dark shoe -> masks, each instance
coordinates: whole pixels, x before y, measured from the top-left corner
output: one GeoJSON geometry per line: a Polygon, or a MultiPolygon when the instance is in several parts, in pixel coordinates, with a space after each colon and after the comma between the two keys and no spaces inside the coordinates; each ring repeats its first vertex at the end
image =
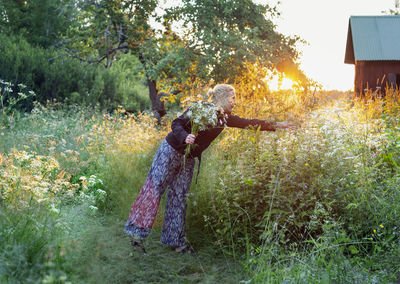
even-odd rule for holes
{"type": "Polygon", "coordinates": [[[141,250],[143,254],[146,254],[146,252],[143,242],[143,240],[139,240],[131,238],[130,242],[132,246],[136,249],[137,249],[141,250]]]}
{"type": "Polygon", "coordinates": [[[195,252],[186,245],[183,246],[179,247],[176,247],[174,248],[175,252],[188,254],[192,254],[195,252]]]}

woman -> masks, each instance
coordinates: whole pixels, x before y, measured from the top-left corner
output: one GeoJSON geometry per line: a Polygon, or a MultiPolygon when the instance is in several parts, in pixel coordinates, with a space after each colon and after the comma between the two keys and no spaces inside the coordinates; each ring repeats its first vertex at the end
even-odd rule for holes
{"type": "Polygon", "coordinates": [[[196,135],[191,134],[191,125],[190,118],[186,115],[188,111],[174,120],[171,126],[172,130],[163,141],[156,154],[144,185],[141,190],[130,211],[130,215],[124,229],[125,233],[132,237],[131,245],[141,247],[145,253],[142,241],[150,232],[158,209],[161,197],[167,186],[169,189],[167,195],[165,214],[161,237],[161,243],[171,246],[178,252],[191,252],[185,241],[186,196],[190,188],[195,163],[194,158],[201,159],[201,154],[222,131],[224,126],[242,128],[250,126],[257,127],[264,131],[274,131],[278,128],[293,128],[293,125],[286,122],[274,123],[256,119],[246,119],[230,114],[235,105],[235,90],[231,85],[219,84],[208,92],[214,104],[223,111],[219,112],[219,118],[217,126],[201,131],[196,135]],[[184,159],[185,151],[189,144],[197,144],[190,148],[190,152],[184,159]]]}

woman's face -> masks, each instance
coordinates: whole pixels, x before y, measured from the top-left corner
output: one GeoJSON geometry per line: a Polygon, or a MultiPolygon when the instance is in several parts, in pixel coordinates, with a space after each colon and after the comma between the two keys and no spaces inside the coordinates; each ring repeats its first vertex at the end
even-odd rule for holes
{"type": "Polygon", "coordinates": [[[231,112],[235,106],[236,105],[235,96],[235,92],[232,90],[229,95],[228,99],[229,105],[228,107],[230,108],[225,111],[231,112]]]}
{"type": "Polygon", "coordinates": [[[233,90],[229,90],[231,91],[225,92],[219,96],[218,100],[215,103],[218,107],[223,108],[221,109],[225,112],[231,113],[236,104],[235,97],[235,91],[233,90]]]}
{"type": "Polygon", "coordinates": [[[232,91],[230,96],[229,99],[229,103],[231,104],[232,108],[234,108],[236,104],[235,96],[235,92],[233,91],[232,91]]]}

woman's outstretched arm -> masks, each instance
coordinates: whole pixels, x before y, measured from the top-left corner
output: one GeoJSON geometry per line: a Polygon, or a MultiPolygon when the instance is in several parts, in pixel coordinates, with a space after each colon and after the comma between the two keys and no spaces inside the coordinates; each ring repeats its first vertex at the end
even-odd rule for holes
{"type": "Polygon", "coordinates": [[[277,129],[295,129],[295,125],[291,123],[284,121],[286,122],[271,122],[263,120],[257,119],[248,119],[244,118],[234,115],[228,115],[227,122],[227,127],[245,128],[249,126],[252,126],[256,128],[260,127],[261,132],[262,131],[274,131],[277,129]]]}
{"type": "Polygon", "coordinates": [[[258,119],[248,119],[233,115],[229,114],[227,118],[226,124],[228,127],[245,128],[249,126],[252,126],[256,128],[260,127],[260,130],[265,131],[275,131],[277,128],[277,123],[275,122],[270,122],[258,119]]]}

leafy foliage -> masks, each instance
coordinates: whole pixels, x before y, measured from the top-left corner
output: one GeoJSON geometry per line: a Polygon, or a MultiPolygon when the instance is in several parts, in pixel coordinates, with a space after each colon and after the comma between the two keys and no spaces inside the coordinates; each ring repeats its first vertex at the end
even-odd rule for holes
{"type": "Polygon", "coordinates": [[[2,12],[0,19],[0,31],[9,35],[23,35],[28,42],[33,45],[38,45],[45,48],[52,46],[59,42],[66,33],[73,21],[76,10],[75,9],[74,0],[33,0],[23,1],[1,0],[0,5],[2,12]]]}
{"type": "Polygon", "coordinates": [[[196,63],[193,73],[198,77],[206,81],[212,79],[217,82],[221,82],[230,79],[230,80],[243,73],[244,63],[257,63],[268,68],[276,67],[285,61],[294,61],[298,57],[294,45],[298,39],[285,37],[274,30],[274,24],[270,18],[277,14],[276,8],[266,5],[256,4],[250,1],[183,1],[182,6],[171,9],[170,12],[174,20],[183,21],[185,45],[191,51],[193,59],[196,63]]]}
{"type": "MultiPolygon", "coordinates": [[[[145,88],[141,86],[142,76],[140,65],[135,57],[127,54],[112,68],[106,71],[98,66],[88,66],[75,59],[65,58],[55,51],[32,46],[21,37],[0,35],[0,51],[3,55],[0,59],[0,78],[14,85],[22,83],[37,94],[36,100],[44,104],[48,101],[56,101],[74,104],[98,105],[102,108],[114,109],[121,105],[134,112],[148,107],[149,101],[145,93],[145,88]]],[[[24,104],[20,104],[19,109],[25,111],[32,109],[32,100],[25,100],[24,104]]],[[[19,89],[14,87],[11,97],[17,97],[19,89]]]]}
{"type": "MultiPolygon", "coordinates": [[[[0,172],[5,174],[2,180],[15,189],[9,193],[26,199],[20,190],[27,190],[26,179],[35,180],[34,168],[55,190],[60,181],[78,185],[72,197],[67,194],[53,196],[57,201],[53,208],[31,199],[29,208],[11,205],[10,198],[0,200],[0,268],[2,281],[80,281],[94,282],[117,277],[123,282],[129,279],[153,279],[157,282],[193,279],[212,280],[230,277],[248,282],[350,282],[355,279],[360,282],[381,282],[394,281],[400,265],[398,259],[398,207],[400,203],[398,166],[388,164],[384,157],[389,153],[397,156],[396,141],[397,137],[396,100],[390,101],[385,104],[373,100],[367,105],[359,101],[322,106],[302,115],[302,127],[294,132],[265,133],[254,130],[227,130],[204,155],[199,181],[188,196],[188,239],[200,251],[197,257],[178,258],[157,243],[158,233],[162,220],[161,209],[148,243],[151,254],[145,260],[140,256],[129,256],[128,243],[123,238],[121,230],[132,202],[143,184],[157,146],[166,134],[168,124],[156,129],[155,119],[145,114],[133,116],[120,109],[112,115],[103,115],[92,110],[78,107],[60,110],[58,105],[37,106],[32,114],[19,117],[12,128],[0,128],[0,145],[3,152],[0,172]],[[224,251],[226,259],[240,260],[248,273],[244,274],[240,269],[227,267],[227,261],[217,264],[219,251],[224,251]],[[154,263],[166,263],[178,272],[162,269],[154,271],[154,263]],[[378,108],[385,109],[385,120],[381,119],[382,112],[371,111],[378,108]],[[138,270],[132,269],[131,260],[141,264],[138,270]]],[[[266,98],[259,94],[255,97],[264,102],[265,108],[252,97],[249,101],[249,115],[268,119],[271,104],[284,110],[300,111],[310,105],[301,92],[266,98]],[[305,106],[292,107],[292,101],[301,101],[305,106]]]]}
{"type": "MultiPolygon", "coordinates": [[[[216,203],[206,211],[215,210],[214,220],[207,214],[207,220],[216,226],[215,230],[220,232],[225,240],[229,240],[237,244],[244,241],[246,231],[249,239],[256,243],[259,238],[266,239],[271,238],[270,234],[279,234],[282,243],[301,242],[322,233],[322,225],[333,220],[337,221],[344,218],[346,210],[351,207],[348,202],[348,184],[357,184],[362,181],[348,173],[356,172],[363,177],[363,181],[373,183],[377,176],[373,173],[376,166],[372,157],[366,156],[372,143],[379,144],[372,135],[365,141],[365,133],[347,132],[355,127],[343,127],[344,122],[340,119],[335,122],[335,109],[320,113],[316,112],[296,133],[252,133],[235,134],[236,138],[228,138],[230,148],[236,150],[229,154],[223,154],[220,159],[232,162],[221,164],[217,179],[222,181],[216,184],[216,203]],[[370,176],[367,181],[359,168],[367,167],[370,176]]],[[[356,203],[363,208],[360,214],[366,210],[363,198],[356,203]]],[[[360,232],[361,228],[357,226],[352,233],[360,232]]],[[[349,212],[349,218],[353,214],[349,212]]]]}
{"type": "Polygon", "coordinates": [[[254,64],[266,69],[276,69],[289,74],[297,80],[307,80],[296,64],[297,52],[294,47],[299,38],[284,36],[275,31],[272,19],[278,12],[276,8],[247,1],[184,1],[178,5],[162,5],[154,1],[117,1],[103,0],[96,2],[79,1],[80,8],[79,19],[74,28],[70,30],[68,43],[64,47],[69,53],[89,62],[103,62],[106,68],[112,66],[117,53],[130,51],[137,56],[143,67],[149,90],[149,94],[153,109],[162,116],[165,110],[160,104],[158,96],[161,92],[170,96],[171,101],[175,100],[175,95],[181,91],[190,96],[193,88],[206,85],[210,80],[221,82],[232,81],[247,71],[246,64],[254,64]]]}

